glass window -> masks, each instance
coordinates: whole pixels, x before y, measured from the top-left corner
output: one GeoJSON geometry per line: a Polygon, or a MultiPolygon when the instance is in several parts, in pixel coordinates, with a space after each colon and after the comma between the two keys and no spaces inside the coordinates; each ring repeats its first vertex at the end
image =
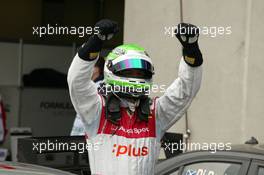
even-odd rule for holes
{"type": "Polygon", "coordinates": [[[264,167],[259,167],[258,171],[258,175],[264,175],[264,167]]]}
{"type": "Polygon", "coordinates": [[[179,175],[179,170],[178,169],[173,172],[168,175],[179,175]]]}
{"type": "Polygon", "coordinates": [[[241,164],[228,163],[222,162],[198,162],[200,163],[196,163],[185,166],[183,171],[182,175],[238,175],[241,167],[241,164]]]}

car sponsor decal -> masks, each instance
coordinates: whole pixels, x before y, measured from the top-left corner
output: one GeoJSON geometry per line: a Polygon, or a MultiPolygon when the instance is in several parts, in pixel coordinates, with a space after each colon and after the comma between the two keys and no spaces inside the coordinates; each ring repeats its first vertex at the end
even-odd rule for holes
{"type": "Polygon", "coordinates": [[[0,164],[0,169],[16,169],[14,167],[6,165],[0,164]]]}
{"type": "Polygon", "coordinates": [[[185,175],[217,175],[214,171],[205,169],[201,169],[195,170],[190,169],[188,170],[187,170],[185,175]]]}

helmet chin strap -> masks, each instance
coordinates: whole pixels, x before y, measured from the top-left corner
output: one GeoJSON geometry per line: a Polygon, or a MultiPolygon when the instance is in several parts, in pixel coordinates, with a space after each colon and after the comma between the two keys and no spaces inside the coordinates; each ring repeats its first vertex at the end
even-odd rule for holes
{"type": "Polygon", "coordinates": [[[112,92],[112,93],[106,96],[105,95],[106,101],[106,111],[105,109],[106,114],[106,118],[111,122],[118,125],[121,118],[120,108],[121,106],[127,108],[127,112],[128,112],[130,116],[136,111],[137,113],[137,118],[141,121],[149,122],[148,121],[149,115],[151,114],[150,110],[150,106],[152,102],[150,98],[146,97],[142,98],[137,98],[122,96],[123,95],[115,92],[112,92]]]}
{"type": "Polygon", "coordinates": [[[139,105],[139,101],[140,103],[139,99],[134,100],[134,102],[132,101],[130,101],[126,99],[124,99],[124,100],[128,106],[130,112],[135,112],[137,106],[138,108],[139,105]]]}
{"type": "Polygon", "coordinates": [[[114,92],[112,92],[114,96],[115,95],[121,102],[121,104],[123,107],[127,107],[131,113],[135,112],[137,106],[138,108],[140,101],[140,99],[138,98],[132,98],[120,97],[114,92]]]}

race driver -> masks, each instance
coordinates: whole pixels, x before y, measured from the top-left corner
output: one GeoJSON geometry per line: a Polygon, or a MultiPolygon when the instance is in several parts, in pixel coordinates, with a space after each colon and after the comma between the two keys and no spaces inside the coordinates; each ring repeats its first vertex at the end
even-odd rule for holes
{"type": "Polygon", "coordinates": [[[202,76],[202,67],[203,59],[198,44],[199,31],[194,25],[183,23],[179,24],[175,32],[178,39],[183,47],[183,57],[180,62],[178,77],[166,90],[163,96],[158,98],[150,99],[148,95],[151,89],[152,79],[154,72],[154,68],[151,59],[143,47],[133,44],[129,44],[118,46],[110,52],[106,59],[104,71],[105,94],[98,94],[96,85],[91,79],[93,68],[105,40],[111,39],[118,31],[118,26],[116,22],[106,19],[96,22],[95,27],[98,27],[100,32],[91,36],[86,43],[83,44],[74,58],[69,69],[68,76],[69,89],[72,102],[77,112],[83,119],[87,141],[87,145],[93,145],[88,149],[89,157],[89,161],[92,174],[101,175],[150,175],[154,174],[154,166],[159,154],[160,145],[160,141],[163,135],[185,112],[190,105],[192,100],[199,90],[202,76]]]}

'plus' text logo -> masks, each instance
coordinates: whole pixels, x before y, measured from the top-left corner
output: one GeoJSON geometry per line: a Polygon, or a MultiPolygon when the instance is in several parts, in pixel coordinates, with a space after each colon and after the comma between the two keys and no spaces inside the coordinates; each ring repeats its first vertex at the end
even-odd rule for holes
{"type": "Polygon", "coordinates": [[[124,145],[119,145],[115,144],[113,145],[113,149],[112,151],[116,157],[118,157],[122,155],[126,155],[131,157],[144,156],[148,155],[149,149],[148,151],[148,147],[145,146],[141,147],[138,148],[134,147],[130,144],[128,146],[124,145]]]}

